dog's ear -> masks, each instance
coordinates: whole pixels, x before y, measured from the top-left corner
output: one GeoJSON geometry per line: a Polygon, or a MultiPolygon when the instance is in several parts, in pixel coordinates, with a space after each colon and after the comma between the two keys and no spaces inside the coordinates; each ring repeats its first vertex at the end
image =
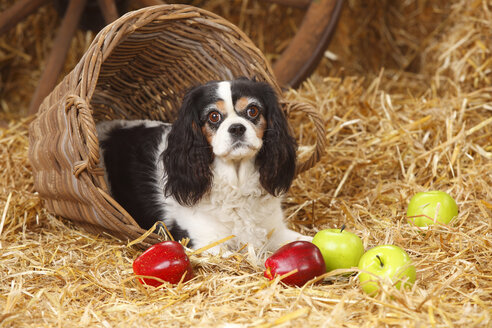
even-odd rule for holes
{"type": "Polygon", "coordinates": [[[263,187],[271,194],[277,196],[285,192],[289,189],[295,174],[296,160],[296,143],[290,132],[287,120],[281,109],[275,92],[270,85],[264,83],[263,92],[264,97],[263,101],[266,109],[265,113],[267,125],[263,138],[263,145],[257,156],[256,161],[260,174],[260,181],[263,187]]]}
{"type": "Polygon", "coordinates": [[[213,155],[211,147],[202,132],[200,125],[200,108],[196,108],[199,100],[203,95],[203,91],[200,86],[187,91],[177,117],[169,134],[167,147],[163,155],[164,166],[167,176],[165,186],[165,192],[166,196],[172,196],[182,205],[190,206],[196,204],[206,192],[210,189],[212,181],[212,172],[210,166],[213,160],[213,155]]]}

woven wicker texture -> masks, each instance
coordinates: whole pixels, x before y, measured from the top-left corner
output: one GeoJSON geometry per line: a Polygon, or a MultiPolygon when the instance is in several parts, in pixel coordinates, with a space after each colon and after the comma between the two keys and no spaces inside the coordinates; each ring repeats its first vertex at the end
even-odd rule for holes
{"type": "MultiPolygon", "coordinates": [[[[41,104],[37,116],[30,126],[29,135],[30,141],[29,158],[32,164],[35,187],[50,211],[69,219],[96,233],[105,231],[124,240],[132,240],[141,236],[144,232],[130,215],[109,195],[99,163],[99,151],[95,125],[97,121],[123,118],[130,119],[153,119],[173,122],[185,90],[192,86],[212,80],[226,80],[241,76],[252,77],[271,83],[281,96],[281,91],[264,56],[240,30],[229,22],[214,14],[194,7],[181,5],[164,5],[146,8],[126,14],[105,28],[97,35],[89,48],[75,68],[62,81],[41,104]]],[[[323,121],[311,105],[282,101],[283,108],[288,118],[293,112],[299,112],[311,119],[317,131],[316,145],[309,158],[297,166],[298,173],[312,167],[320,158],[324,149],[325,130],[323,121]]],[[[140,246],[145,247],[162,239],[157,234],[151,234],[140,246]]]]}

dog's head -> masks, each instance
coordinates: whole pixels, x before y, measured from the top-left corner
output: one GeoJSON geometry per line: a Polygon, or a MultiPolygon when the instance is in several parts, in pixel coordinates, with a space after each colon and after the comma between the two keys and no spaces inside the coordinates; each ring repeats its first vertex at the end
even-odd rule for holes
{"type": "Polygon", "coordinates": [[[168,145],[164,155],[164,164],[167,175],[166,194],[172,196],[183,205],[194,205],[209,189],[213,179],[211,166],[215,157],[232,164],[254,159],[256,167],[260,174],[260,182],[264,189],[276,196],[287,191],[293,179],[295,168],[295,142],[289,131],[287,122],[281,110],[274,90],[267,84],[242,78],[232,81],[212,82],[192,88],[185,96],[177,118],[168,138],[168,145]]]}

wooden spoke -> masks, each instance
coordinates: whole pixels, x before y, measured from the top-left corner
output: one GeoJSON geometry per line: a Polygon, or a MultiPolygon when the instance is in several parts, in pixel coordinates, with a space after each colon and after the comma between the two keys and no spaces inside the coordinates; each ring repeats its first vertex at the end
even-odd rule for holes
{"type": "Polygon", "coordinates": [[[118,11],[115,2],[115,0],[98,0],[98,3],[104,18],[106,24],[109,24],[114,21],[119,17],[118,11]]]}
{"type": "Polygon", "coordinates": [[[0,13],[0,35],[4,33],[14,26],[20,21],[37,10],[38,8],[42,6],[50,0],[22,0],[17,2],[12,6],[0,13]]]}
{"type": "Polygon", "coordinates": [[[63,67],[70,45],[73,35],[74,35],[87,0],[71,0],[68,7],[59,29],[45,67],[29,107],[29,113],[32,114],[36,113],[42,101],[53,89],[56,84],[59,75],[63,67]]]}
{"type": "Polygon", "coordinates": [[[275,62],[273,67],[275,75],[279,83],[283,87],[289,87],[296,88],[313,72],[321,59],[331,39],[336,27],[343,3],[343,0],[320,0],[311,2],[299,30],[279,59],[275,62]]]}

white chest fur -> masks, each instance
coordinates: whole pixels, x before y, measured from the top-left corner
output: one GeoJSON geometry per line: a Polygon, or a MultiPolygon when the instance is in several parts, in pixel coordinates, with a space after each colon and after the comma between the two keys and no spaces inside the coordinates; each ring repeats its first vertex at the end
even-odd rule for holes
{"type": "Polygon", "coordinates": [[[281,209],[281,200],[267,193],[261,186],[259,180],[259,173],[254,166],[253,158],[238,164],[215,159],[212,169],[214,174],[213,184],[210,191],[193,207],[182,207],[173,201],[166,205],[172,207],[180,216],[179,225],[188,230],[195,243],[195,247],[200,247],[222,238],[232,235],[237,236],[228,243],[235,248],[246,243],[258,248],[266,243],[268,234],[275,228],[283,228],[283,215],[281,209]]]}

